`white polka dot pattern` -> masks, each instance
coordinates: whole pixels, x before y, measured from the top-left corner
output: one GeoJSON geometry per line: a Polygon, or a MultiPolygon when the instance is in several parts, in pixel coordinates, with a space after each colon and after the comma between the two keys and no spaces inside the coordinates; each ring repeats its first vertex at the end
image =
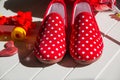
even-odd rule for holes
{"type": "Polygon", "coordinates": [[[39,32],[37,39],[36,45],[34,51],[35,54],[37,58],[39,58],[43,60],[53,60],[58,59],[64,56],[64,55],[66,51],[66,46],[65,31],[65,27],[64,22],[62,18],[59,14],[55,13],[52,13],[48,15],[45,20],[42,26],[40,27],[42,27],[39,32]]]}
{"type": "Polygon", "coordinates": [[[103,48],[103,43],[101,35],[96,22],[94,18],[91,14],[86,12],[84,12],[80,13],[75,19],[75,22],[73,26],[72,25],[72,29],[70,41],[70,53],[74,59],[83,61],[87,61],[96,59],[101,55],[103,48]]]}

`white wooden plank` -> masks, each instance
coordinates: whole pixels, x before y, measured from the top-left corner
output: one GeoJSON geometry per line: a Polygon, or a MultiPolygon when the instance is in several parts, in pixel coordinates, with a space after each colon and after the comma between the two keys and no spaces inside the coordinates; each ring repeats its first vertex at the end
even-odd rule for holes
{"type": "Polygon", "coordinates": [[[119,42],[120,42],[120,23],[118,22],[107,35],[116,40],[119,42]]]}
{"type": "Polygon", "coordinates": [[[69,74],[73,69],[74,68],[70,68],[64,67],[58,64],[53,64],[55,65],[52,65],[43,69],[33,80],[64,80],[64,79],[68,73],[69,74]]]}
{"type": "Polygon", "coordinates": [[[64,79],[74,68],[77,64],[74,62],[72,58],[68,55],[70,53],[67,53],[67,54],[61,62],[51,65],[46,67],[37,75],[32,79],[35,80],[64,80],[64,79]]]}
{"type": "Polygon", "coordinates": [[[8,57],[4,58],[6,57],[1,58],[0,56],[0,79],[2,77],[13,68],[19,63],[19,62],[18,58],[15,57],[18,57],[17,53],[16,55],[15,55],[11,57],[8,57]]]}
{"type": "Polygon", "coordinates": [[[110,15],[113,14],[114,14],[114,13],[110,11],[111,12],[107,11],[109,12],[99,12],[95,17],[101,32],[103,32],[105,35],[117,22],[117,20],[113,19],[112,19],[110,15]]]}
{"type": "Polygon", "coordinates": [[[120,48],[119,45],[116,44],[106,38],[104,38],[104,42],[105,48],[104,46],[103,54],[99,60],[92,64],[87,66],[81,67],[79,67],[79,66],[74,69],[66,78],[65,80],[94,80],[95,78],[105,66],[109,61],[115,54],[120,48]]]}
{"type": "Polygon", "coordinates": [[[5,41],[1,41],[0,44],[0,50],[4,49],[4,44],[7,42],[5,41]]]}
{"type": "Polygon", "coordinates": [[[120,52],[118,52],[110,62],[111,63],[107,65],[106,68],[103,73],[100,73],[102,74],[98,76],[96,80],[120,80],[120,52]]]}
{"type": "Polygon", "coordinates": [[[37,22],[40,21],[40,22],[44,20],[41,18],[36,17],[32,17],[33,21],[33,22],[37,22]]]}
{"type": "Polygon", "coordinates": [[[27,67],[23,65],[20,63],[18,65],[7,74],[1,79],[4,80],[19,80],[17,79],[22,80],[31,80],[32,77],[34,77],[34,75],[38,73],[42,68],[37,67],[39,68],[29,67],[27,67]]]}
{"type": "MultiPolygon", "coordinates": [[[[18,56],[17,52],[16,54],[10,57],[0,57],[0,78],[3,76],[10,70],[19,62],[18,56]]],[[[3,47],[5,43],[6,42],[0,42],[0,50],[1,50],[5,47],[3,47]]]]}
{"type": "Polygon", "coordinates": [[[8,80],[6,79],[13,80],[18,80],[16,79],[25,80],[32,80],[33,77],[37,75],[35,74],[38,74],[43,68],[44,66],[45,68],[45,64],[43,64],[37,61],[37,60],[32,53],[26,57],[13,69],[1,79],[4,80],[8,80]]]}
{"type": "Polygon", "coordinates": [[[0,15],[9,16],[15,15],[17,13],[12,12],[12,11],[5,8],[4,5],[6,0],[0,0],[0,15]]]}
{"type": "Polygon", "coordinates": [[[0,6],[2,9],[4,5],[4,1],[2,0],[0,2],[0,6]]]}

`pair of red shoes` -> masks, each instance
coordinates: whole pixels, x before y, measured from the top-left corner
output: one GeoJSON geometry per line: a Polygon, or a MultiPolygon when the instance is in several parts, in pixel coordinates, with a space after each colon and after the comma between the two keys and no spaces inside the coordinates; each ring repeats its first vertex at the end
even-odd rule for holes
{"type": "Polygon", "coordinates": [[[76,0],[76,3],[75,1],[74,6],[72,14],[71,30],[71,34],[66,33],[67,25],[67,20],[66,7],[63,0],[52,0],[48,7],[48,8],[45,14],[44,19],[40,28],[39,33],[37,37],[37,39],[34,50],[34,53],[38,60],[44,63],[52,64],[53,63],[59,62],[64,56],[66,52],[66,44],[68,40],[66,40],[66,35],[71,35],[70,39],[70,43],[69,50],[72,57],[76,62],[83,64],[89,64],[93,62],[99,58],[101,56],[103,48],[103,43],[102,38],[93,14],[89,1],[85,0],[76,0]]]}

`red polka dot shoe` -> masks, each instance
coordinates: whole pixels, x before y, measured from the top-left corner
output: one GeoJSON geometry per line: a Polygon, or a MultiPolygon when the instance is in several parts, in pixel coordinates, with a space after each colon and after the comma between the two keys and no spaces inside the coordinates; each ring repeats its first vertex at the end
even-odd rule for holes
{"type": "Polygon", "coordinates": [[[66,18],[66,8],[64,3],[63,0],[52,0],[49,5],[46,13],[44,17],[44,19],[38,35],[37,38],[36,45],[35,43],[34,53],[38,60],[44,63],[52,64],[58,62],[62,59],[66,52],[66,37],[65,39],[66,35],[65,33],[66,21],[67,23],[66,18]]]}
{"type": "Polygon", "coordinates": [[[70,42],[70,52],[71,56],[75,59],[75,61],[81,64],[90,64],[95,61],[101,56],[103,48],[103,43],[100,31],[99,32],[98,26],[95,20],[92,10],[88,1],[86,0],[80,1],[82,0],[77,0],[74,4],[73,12],[72,21],[71,33],[70,42]]]}

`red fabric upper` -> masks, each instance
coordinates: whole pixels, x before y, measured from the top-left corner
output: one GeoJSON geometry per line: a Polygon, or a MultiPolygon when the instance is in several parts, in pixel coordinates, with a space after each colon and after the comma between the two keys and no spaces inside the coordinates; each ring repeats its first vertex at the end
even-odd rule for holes
{"type": "Polygon", "coordinates": [[[78,15],[77,16],[75,19],[74,24],[72,27],[71,37],[70,42],[70,52],[73,58],[75,59],[84,61],[93,60],[97,58],[101,55],[103,47],[103,44],[101,35],[95,20],[93,16],[89,13],[87,12],[83,12],[78,15]]]}
{"type": "Polygon", "coordinates": [[[35,54],[37,58],[41,59],[42,60],[53,60],[63,57],[66,51],[66,46],[65,31],[65,25],[63,19],[59,14],[55,13],[50,13],[45,19],[42,26],[41,27],[40,31],[39,32],[39,36],[38,34],[36,45],[34,51],[35,54]]]}

